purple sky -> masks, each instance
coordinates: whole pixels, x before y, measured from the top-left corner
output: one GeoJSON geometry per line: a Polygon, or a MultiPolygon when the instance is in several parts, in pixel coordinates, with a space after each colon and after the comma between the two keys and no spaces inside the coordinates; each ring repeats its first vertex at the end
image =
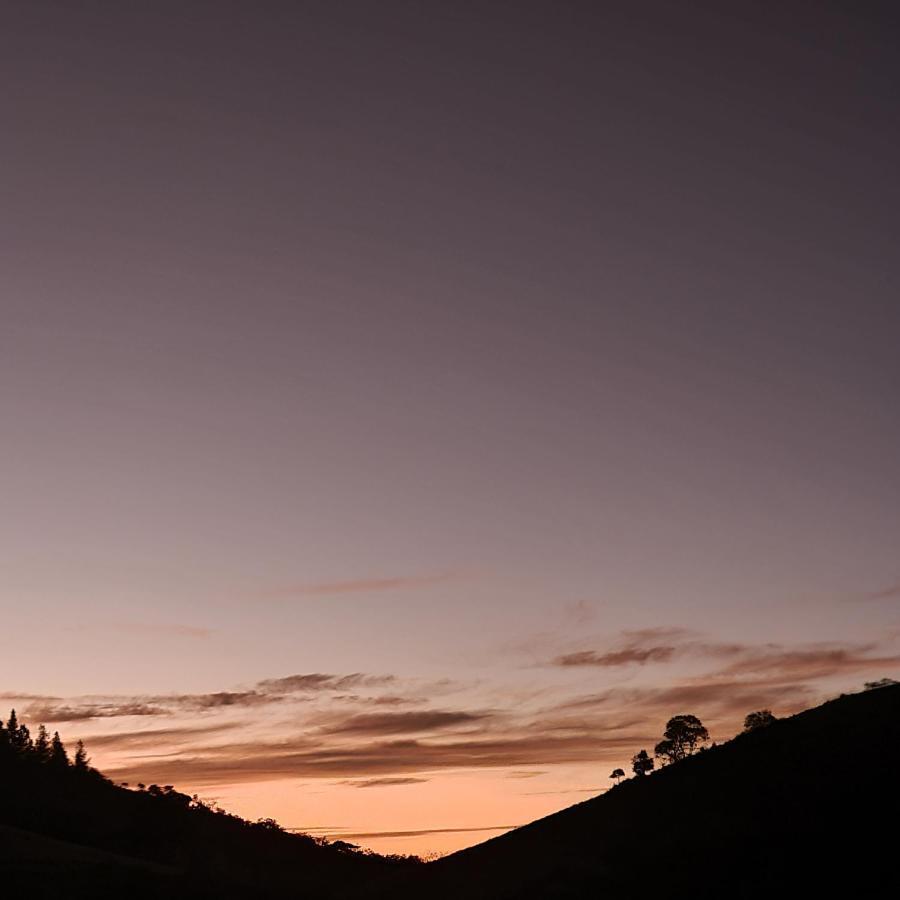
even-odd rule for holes
{"type": "MultiPolygon", "coordinates": [[[[752,698],[791,708],[869,677],[892,674],[900,648],[900,266],[896,25],[888,5],[795,2],[727,13],[719,3],[5,3],[0,39],[0,692],[35,695],[35,711],[105,702],[118,715],[72,719],[99,738],[94,758],[114,766],[143,722],[128,703],[166,709],[148,718],[197,729],[189,756],[208,745],[212,707],[173,698],[223,692],[267,693],[259,684],[300,673],[361,673],[391,680],[317,692],[315,702],[239,700],[245,726],[286,741],[298,735],[352,735],[359,716],[408,708],[458,718],[360,720],[370,735],[491,733],[495,716],[549,709],[625,685],[636,691],[685,686],[704,666],[733,694],[732,676],[762,686],[752,698]],[[773,689],[767,666],[780,653],[782,679],[773,689]]],[[[465,757],[323,768],[327,806],[307,797],[276,811],[302,825],[363,833],[511,824],[580,798],[560,795],[606,783],[587,751],[507,749],[491,764],[552,774],[531,793],[537,806],[510,807],[508,772],[454,794],[479,801],[496,790],[496,807],[434,814],[434,796],[415,805],[420,786],[475,777],[465,757]],[[351,804],[371,777],[397,778],[370,819],[351,804]]],[[[276,765],[269,786],[235,776],[231,797],[239,809],[267,815],[295,764],[302,784],[316,783],[319,762],[276,765]]],[[[626,760],[627,741],[598,740],[598,761],[626,760]]],[[[729,727],[739,712],[711,694],[709,717],[729,727]]],[[[223,783],[186,763],[166,776],[223,783]]],[[[503,727],[533,737],[538,726],[523,721],[503,727]]],[[[655,700],[642,715],[665,718],[655,700]]]]}

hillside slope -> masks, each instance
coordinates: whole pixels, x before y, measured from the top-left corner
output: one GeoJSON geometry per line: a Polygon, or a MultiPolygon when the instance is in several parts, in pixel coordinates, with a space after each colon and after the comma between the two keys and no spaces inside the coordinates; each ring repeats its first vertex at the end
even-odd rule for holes
{"type": "Polygon", "coordinates": [[[0,824],[0,880],[7,890],[13,887],[27,887],[29,896],[38,899],[65,896],[96,896],[98,891],[127,893],[130,898],[153,898],[173,895],[179,883],[179,872],[173,867],[119,855],[0,824]]]}
{"type": "Polygon", "coordinates": [[[172,789],[130,791],[111,783],[94,770],[36,762],[33,753],[13,754],[8,747],[0,755],[0,883],[6,888],[27,887],[31,896],[91,897],[127,895],[132,898],[215,897],[292,897],[301,900],[329,900],[379,883],[407,863],[349,852],[339,845],[325,845],[307,836],[287,833],[267,822],[253,823],[200,806],[172,789]]]}
{"type": "Polygon", "coordinates": [[[850,897],[883,897],[892,890],[900,832],[897,819],[899,792],[894,753],[900,742],[900,685],[843,697],[706,751],[643,779],[632,779],[600,796],[427,866],[407,889],[410,897],[505,900],[549,900],[555,898],[807,897],[841,891],[850,897]]]}
{"type": "Polygon", "coordinates": [[[851,898],[882,897],[891,894],[898,837],[897,815],[900,782],[893,768],[893,750],[900,745],[900,685],[841,698],[718,746],[643,779],[633,779],[598,797],[426,866],[411,866],[363,856],[190,805],[178,792],[152,794],[119,789],[93,771],[78,772],[0,759],[0,883],[6,889],[27,888],[31,897],[231,898],[376,898],[396,900],[576,900],[580,898],[731,898],[831,896],[838,891],[851,898]]]}

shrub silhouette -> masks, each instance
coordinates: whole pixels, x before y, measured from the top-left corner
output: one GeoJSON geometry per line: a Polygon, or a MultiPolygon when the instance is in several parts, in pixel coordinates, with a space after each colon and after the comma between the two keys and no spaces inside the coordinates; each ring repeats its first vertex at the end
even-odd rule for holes
{"type": "Polygon", "coordinates": [[[865,682],[864,685],[865,690],[873,690],[896,685],[900,683],[894,679],[887,677],[885,677],[874,681],[865,682]]]}
{"type": "Polygon", "coordinates": [[[768,726],[777,721],[777,717],[768,709],[765,709],[749,713],[745,718],[744,723],[744,731],[753,731],[768,726]]]}

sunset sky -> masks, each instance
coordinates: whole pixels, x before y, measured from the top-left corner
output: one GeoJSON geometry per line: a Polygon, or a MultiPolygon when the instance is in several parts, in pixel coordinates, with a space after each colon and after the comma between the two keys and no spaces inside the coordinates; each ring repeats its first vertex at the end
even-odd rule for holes
{"type": "Polygon", "coordinates": [[[805,1],[780,4],[514,2],[3,2],[0,51],[0,706],[86,744],[95,764],[117,781],[170,783],[243,814],[389,851],[445,853],[605,790],[610,770],[657,741],[670,714],[694,712],[723,740],[757,707],[787,714],[881,676],[900,676],[900,207],[897,32],[888,5],[805,1]]]}

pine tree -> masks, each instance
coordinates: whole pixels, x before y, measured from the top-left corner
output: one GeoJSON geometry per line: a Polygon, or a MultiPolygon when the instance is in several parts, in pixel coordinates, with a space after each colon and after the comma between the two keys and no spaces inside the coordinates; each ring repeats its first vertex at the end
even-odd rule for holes
{"type": "Polygon", "coordinates": [[[50,747],[50,756],[49,760],[50,764],[56,767],[63,768],[67,767],[69,763],[68,755],[57,730],[53,736],[50,747]]]}
{"type": "Polygon", "coordinates": [[[4,726],[2,719],[0,719],[0,758],[6,756],[10,750],[9,732],[4,726]]]}
{"type": "Polygon", "coordinates": [[[88,769],[89,760],[82,740],[79,740],[76,745],[76,750],[73,763],[74,767],[79,770],[84,770],[88,769]]]}
{"type": "Polygon", "coordinates": [[[37,761],[44,763],[49,761],[50,755],[50,741],[48,731],[42,723],[39,727],[37,735],[33,745],[32,752],[37,761]]]}
{"type": "Polygon", "coordinates": [[[9,742],[14,752],[22,754],[28,751],[32,746],[32,742],[29,730],[25,724],[19,725],[15,709],[11,710],[7,726],[9,734],[9,742]]]}

